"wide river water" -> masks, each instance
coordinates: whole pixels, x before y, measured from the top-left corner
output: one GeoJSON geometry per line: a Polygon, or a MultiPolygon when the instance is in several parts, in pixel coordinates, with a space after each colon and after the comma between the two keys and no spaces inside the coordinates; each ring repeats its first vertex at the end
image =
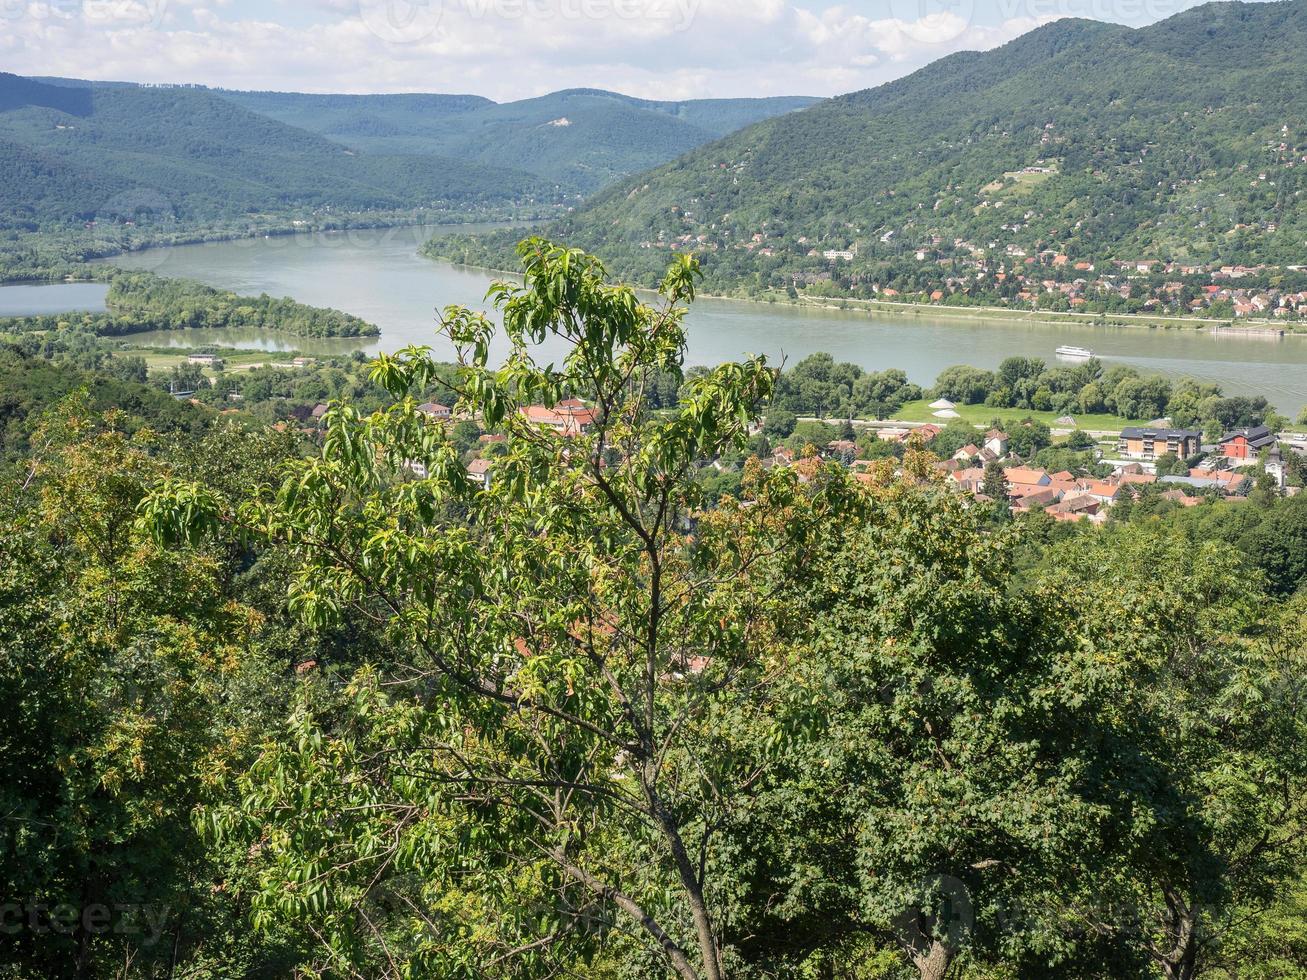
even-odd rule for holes
{"type": "MultiPolygon", "coordinates": [[[[1015,353],[1055,361],[1055,347],[1068,344],[1095,349],[1107,364],[1128,363],[1143,370],[1220,382],[1229,394],[1263,394],[1282,411],[1295,416],[1307,401],[1307,338],[1294,336],[1278,339],[1213,336],[1200,331],[983,321],[921,315],[883,315],[715,300],[696,301],[689,318],[689,363],[712,364],[757,352],[792,363],[811,352],[826,351],[870,370],[900,367],[917,383],[928,384],[946,367],[963,363],[991,369],[1015,353]]],[[[348,311],[380,326],[380,338],[360,340],[320,340],[256,331],[195,331],[137,334],[131,340],[148,345],[220,345],[318,353],[391,351],[412,343],[430,344],[446,356],[449,349],[435,333],[436,311],[453,303],[486,310],[484,299],[491,275],[422,258],[416,252],[434,229],[397,228],[213,243],[147,251],[110,260],[124,267],[152,269],[165,276],[187,277],[246,294],[266,293],[348,311]]],[[[0,288],[0,312],[4,311],[12,288],[0,288]]],[[[28,287],[19,287],[29,305],[39,302],[28,287]]]]}

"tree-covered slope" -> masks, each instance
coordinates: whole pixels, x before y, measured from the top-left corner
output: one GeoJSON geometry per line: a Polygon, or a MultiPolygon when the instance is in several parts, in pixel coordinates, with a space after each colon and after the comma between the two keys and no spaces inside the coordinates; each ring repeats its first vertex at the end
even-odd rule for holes
{"type": "Polygon", "coordinates": [[[85,390],[88,407],[97,412],[115,410],[122,413],[127,426],[133,429],[145,425],[162,432],[200,432],[205,424],[205,411],[148,386],[62,365],[37,357],[26,356],[14,346],[0,343],[0,469],[31,451],[29,438],[44,413],[65,397],[80,390],[85,390]]]}
{"type": "Polygon", "coordinates": [[[705,143],[757,121],[803,108],[817,100],[800,97],[666,101],[643,100],[601,90],[575,89],[500,105],[474,96],[405,94],[399,95],[318,95],[291,93],[220,91],[221,96],[247,109],[367,151],[432,154],[527,170],[577,193],[592,192],[620,178],[652,168],[705,143]]]}
{"type": "Polygon", "coordinates": [[[712,284],[725,285],[830,262],[810,253],[833,249],[856,252],[850,270],[925,250],[935,258],[1032,255],[1045,248],[1090,260],[1194,259],[1298,264],[1307,261],[1307,208],[1302,196],[1307,165],[1307,108],[1301,81],[1307,74],[1307,0],[1275,3],[1205,5],[1140,31],[1078,19],[1056,22],[990,52],[957,54],[893,83],[759,123],[655,170],[614,186],[550,230],[553,236],[598,252],[624,274],[651,281],[665,265],[671,248],[702,251],[712,284]]]}
{"type": "Polygon", "coordinates": [[[465,160],[362,152],[247,110],[201,89],[104,86],[81,88],[46,84],[0,72],[0,159],[6,179],[0,184],[0,227],[42,228],[91,220],[125,220],[142,211],[190,222],[299,208],[354,210],[405,209],[552,197],[552,187],[520,170],[465,160]]]}

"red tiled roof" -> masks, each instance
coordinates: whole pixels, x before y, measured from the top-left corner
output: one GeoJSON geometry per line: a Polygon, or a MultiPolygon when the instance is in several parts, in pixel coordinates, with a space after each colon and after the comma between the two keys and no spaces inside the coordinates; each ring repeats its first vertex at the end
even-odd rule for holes
{"type": "Polygon", "coordinates": [[[1091,495],[1099,497],[1103,497],[1114,500],[1117,496],[1121,489],[1121,485],[1104,481],[1092,481],[1086,485],[1086,492],[1091,495]]]}
{"type": "Polygon", "coordinates": [[[534,405],[521,408],[522,415],[533,424],[542,425],[560,430],[567,434],[576,434],[595,422],[595,413],[591,409],[569,405],[561,411],[541,405],[534,405]]]}
{"type": "Polygon", "coordinates": [[[1091,496],[1083,495],[1078,497],[1068,498],[1050,508],[1050,512],[1064,513],[1068,514],[1077,513],[1096,512],[1101,506],[1101,502],[1091,496]]]}
{"type": "Polygon", "coordinates": [[[1023,467],[1013,467],[1004,472],[1010,484],[1039,485],[1046,485],[1050,477],[1046,470],[1023,467]]]}
{"type": "Polygon", "coordinates": [[[1046,506],[1054,504],[1062,497],[1061,491],[1048,487],[1033,491],[1020,497],[1017,503],[1018,509],[1027,509],[1037,506],[1046,506]]]}

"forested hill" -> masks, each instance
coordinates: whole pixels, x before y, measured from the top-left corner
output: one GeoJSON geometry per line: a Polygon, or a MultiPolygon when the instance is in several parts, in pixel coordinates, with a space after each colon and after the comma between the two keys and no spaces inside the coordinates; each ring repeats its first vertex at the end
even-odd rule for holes
{"type": "Polygon", "coordinates": [[[848,271],[925,252],[923,259],[1032,256],[1045,249],[1092,261],[1161,259],[1296,264],[1307,262],[1307,110],[1302,81],[1307,75],[1307,1],[1209,4],[1139,31],[1080,19],[1052,23],[991,52],[956,54],[896,82],[759,123],[646,174],[618,184],[551,229],[552,236],[599,253],[624,275],[650,281],[665,267],[670,249],[700,251],[712,285],[768,280],[803,268],[834,267],[824,250],[855,253],[837,260],[848,271]]]}
{"type": "Polygon", "coordinates": [[[292,93],[220,91],[221,96],[255,112],[370,152],[423,153],[522,169],[557,183],[573,193],[590,193],[620,178],[655,167],[692,149],[755,122],[809,106],[818,100],[800,97],[651,101],[600,90],[574,89],[501,105],[476,96],[412,94],[388,95],[316,95],[292,93]]]}
{"type": "Polygon", "coordinates": [[[520,170],[476,161],[394,153],[367,153],[268,118],[203,89],[53,85],[0,72],[0,228],[46,229],[94,220],[114,222],[167,218],[193,223],[302,209],[357,211],[433,208],[557,199],[557,188],[520,170]]]}
{"type": "Polygon", "coordinates": [[[150,386],[26,355],[12,344],[4,343],[0,345],[0,472],[31,452],[30,436],[45,415],[60,401],[82,391],[86,409],[98,413],[114,410],[126,429],[133,430],[145,425],[161,433],[182,432],[197,433],[203,430],[211,413],[150,386]]]}

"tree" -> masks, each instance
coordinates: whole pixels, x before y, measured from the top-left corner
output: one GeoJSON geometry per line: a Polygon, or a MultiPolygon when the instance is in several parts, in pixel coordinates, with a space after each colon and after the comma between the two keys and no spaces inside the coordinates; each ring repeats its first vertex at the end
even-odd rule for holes
{"type": "Polygon", "coordinates": [[[940,458],[948,459],[968,444],[976,444],[981,435],[974,426],[961,420],[952,420],[945,426],[930,444],[930,450],[940,458]]]}
{"type": "Polygon", "coordinates": [[[155,384],[163,390],[175,393],[184,392],[194,392],[208,387],[209,382],[202,366],[188,363],[175,365],[170,371],[157,377],[155,384]]]}
{"type": "Polygon", "coordinates": [[[1181,476],[1188,476],[1189,469],[1185,462],[1178,458],[1176,454],[1168,452],[1157,458],[1155,462],[1157,477],[1174,475],[1181,476]]]}
{"type": "Polygon", "coordinates": [[[789,446],[797,451],[801,452],[808,446],[814,446],[822,450],[831,442],[837,439],[840,433],[839,428],[828,423],[817,421],[804,421],[798,423],[790,437],[786,441],[789,446]]]}
{"type": "Polygon", "coordinates": [[[987,395],[995,386],[995,375],[991,372],[966,366],[949,367],[939,375],[933,388],[930,393],[932,397],[943,398],[966,404],[979,404],[984,402],[987,395]]]}
{"type": "Polygon", "coordinates": [[[1009,389],[1016,389],[1022,381],[1029,379],[1037,379],[1047,370],[1044,360],[1014,356],[1005,359],[1000,365],[996,373],[999,382],[1009,389]]]}
{"type": "Polygon", "coordinates": [[[979,513],[945,488],[896,483],[877,493],[866,516],[822,556],[818,590],[799,586],[789,600],[793,616],[814,621],[811,645],[802,653],[797,687],[808,694],[790,708],[812,736],[786,746],[783,769],[766,777],[770,788],[735,832],[759,867],[751,877],[764,918],[748,923],[771,975],[803,975],[774,962],[786,948],[808,942],[852,950],[854,938],[870,936],[898,949],[904,965],[925,980],[951,975],[962,958],[998,955],[1006,964],[1029,960],[1031,977],[1070,957],[1078,942],[1067,926],[1074,885],[1096,866],[1095,850],[1104,835],[1076,774],[1087,772],[1096,749],[1100,701],[1093,671],[1069,669],[1076,657],[1056,602],[1035,601],[1014,588],[1009,560],[1018,530],[990,531],[979,513]]]}
{"type": "Polygon", "coordinates": [[[394,657],[360,671],[331,713],[305,706],[238,786],[242,805],[216,809],[208,818],[218,838],[258,843],[264,886],[253,898],[262,925],[312,913],[332,968],[364,963],[379,973],[478,974],[509,969],[522,976],[592,953],[601,935],[625,943],[684,978],[720,978],[729,954],[721,939],[731,857],[721,852],[716,831],[757,790],[769,747],[788,737],[771,712],[774,697],[789,693],[783,623],[756,579],[798,581],[810,543],[852,493],[847,478],[799,485],[793,469],[746,474],[752,504],[701,515],[696,462],[743,448],[755,413],[772,391],[773,374],[761,360],[725,365],[692,379],[674,416],[648,416],[642,395],[651,373],[679,368],[684,350],[683,301],[693,299],[696,267],[686,258],[668,272],[660,310],[641,305],[630,288],[608,285],[598,260],[536,239],[521,244],[525,284],[493,287],[513,350],[501,371],[487,366],[493,325],[464,309],[447,310],[442,327],[458,348],[457,409],[511,435],[490,490],[471,484],[442,428],[422,424],[413,399],[435,369],[426,348],[380,357],[372,373],[399,399],[392,408],[364,418],[345,405],[331,409],[322,456],[297,464],[280,490],[229,512],[201,486],[171,483],[150,499],[145,519],[172,541],[230,521],[293,547],[302,565],[289,602],[311,624],[352,617],[374,622],[394,646],[394,657]],[[533,426],[518,409],[582,389],[594,398],[595,428],[576,439],[533,426]],[[560,370],[535,365],[528,350],[552,334],[571,348],[560,370]],[[401,479],[408,461],[423,463],[428,479],[401,479]]]}
{"type": "Polygon", "coordinates": [[[1011,452],[1025,459],[1031,459],[1041,450],[1052,444],[1051,430],[1048,425],[1040,421],[1027,418],[1016,425],[1008,425],[1009,447],[1011,452]]]}
{"type": "Polygon", "coordinates": [[[778,439],[785,439],[793,433],[797,420],[795,414],[780,408],[772,407],[767,412],[763,422],[763,430],[768,436],[778,439]]]}
{"type": "Polygon", "coordinates": [[[1044,590],[1082,609],[1074,630],[1114,711],[1093,765],[1099,803],[1113,814],[1111,840],[1103,840],[1105,862],[1082,901],[1081,912],[1104,937],[1114,937],[1144,951],[1167,980],[1193,980],[1213,962],[1231,929],[1264,912],[1301,873],[1307,839],[1307,687],[1303,683],[1307,638],[1301,600],[1281,608],[1268,604],[1255,568],[1213,541],[1194,547],[1149,523],[1073,540],[1050,551],[1044,590]]]}
{"type": "Polygon", "coordinates": [[[142,976],[193,965],[200,973],[218,964],[243,964],[255,972],[284,970],[289,965],[275,956],[276,940],[260,952],[241,937],[235,908],[214,886],[218,876],[190,820],[217,771],[244,764],[239,747],[261,712],[241,692],[255,689],[263,702],[275,699],[278,671],[261,656],[257,613],[227,593],[223,563],[216,553],[162,550],[135,526],[137,506],[166,468],[160,439],[146,428],[128,434],[122,413],[95,414],[84,396],[74,395],[50,410],[35,437],[36,453],[21,482],[5,488],[0,545],[0,696],[14,713],[0,733],[0,883],[6,899],[4,964],[25,976],[95,977],[116,974],[127,963],[142,976]]]}
{"type": "Polygon", "coordinates": [[[1002,463],[996,460],[986,464],[984,471],[984,477],[982,485],[982,494],[996,501],[1006,502],[1008,491],[1008,483],[1002,463]]]}
{"type": "Polygon", "coordinates": [[[452,425],[449,435],[450,442],[460,456],[476,448],[481,434],[481,430],[476,423],[469,421],[458,421],[452,425]]]}
{"type": "Polygon", "coordinates": [[[1269,588],[1273,594],[1286,597],[1298,590],[1307,579],[1307,497],[1300,495],[1275,504],[1258,525],[1244,534],[1238,541],[1240,550],[1249,555],[1266,576],[1269,588]]]}
{"type": "Polygon", "coordinates": [[[137,355],[123,355],[108,358],[104,364],[104,370],[106,374],[124,381],[143,383],[147,382],[148,372],[147,363],[144,358],[137,355]]]}

